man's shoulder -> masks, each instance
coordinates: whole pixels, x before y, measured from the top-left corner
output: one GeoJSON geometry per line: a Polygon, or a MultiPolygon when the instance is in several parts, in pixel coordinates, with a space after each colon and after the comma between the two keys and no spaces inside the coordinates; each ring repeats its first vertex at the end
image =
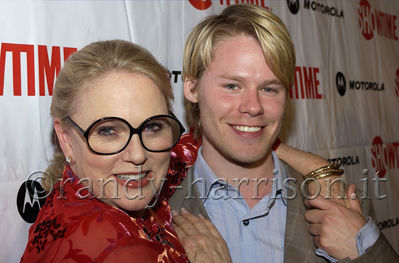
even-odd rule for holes
{"type": "Polygon", "coordinates": [[[195,215],[200,215],[200,214],[206,218],[209,218],[205,208],[199,194],[198,189],[195,183],[194,178],[194,164],[187,172],[186,176],[182,182],[175,190],[174,194],[170,198],[168,202],[172,210],[180,211],[183,207],[189,212],[195,215]]]}
{"type": "Polygon", "coordinates": [[[294,168],[284,161],[280,159],[278,161],[280,166],[281,172],[286,175],[284,176],[287,178],[293,178],[300,182],[304,181],[303,180],[303,176],[294,169],[294,168]]]}

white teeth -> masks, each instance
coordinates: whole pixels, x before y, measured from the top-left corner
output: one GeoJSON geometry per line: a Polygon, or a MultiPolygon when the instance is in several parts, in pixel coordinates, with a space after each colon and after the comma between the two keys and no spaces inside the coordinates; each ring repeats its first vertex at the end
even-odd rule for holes
{"type": "Polygon", "coordinates": [[[245,132],[256,132],[260,130],[262,128],[259,126],[234,126],[234,128],[240,131],[245,132]]]}
{"type": "Polygon", "coordinates": [[[138,180],[146,176],[146,173],[141,173],[143,174],[133,175],[115,175],[119,178],[123,180],[138,180]]]}

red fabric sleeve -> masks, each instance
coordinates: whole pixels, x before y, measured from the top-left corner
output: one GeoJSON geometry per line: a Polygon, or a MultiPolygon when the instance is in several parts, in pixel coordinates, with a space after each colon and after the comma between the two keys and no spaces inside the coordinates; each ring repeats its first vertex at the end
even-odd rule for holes
{"type": "Polygon", "coordinates": [[[89,213],[86,218],[79,217],[69,222],[63,237],[54,239],[47,239],[46,246],[50,249],[46,249],[39,257],[34,255],[37,251],[34,247],[20,262],[103,262],[158,262],[158,258],[162,258],[163,262],[174,262],[169,260],[167,253],[164,253],[165,248],[161,245],[155,243],[148,239],[142,230],[132,231],[132,222],[127,222],[116,213],[111,212],[104,216],[104,213],[89,213]],[[135,232],[139,233],[135,237],[135,232]]]}

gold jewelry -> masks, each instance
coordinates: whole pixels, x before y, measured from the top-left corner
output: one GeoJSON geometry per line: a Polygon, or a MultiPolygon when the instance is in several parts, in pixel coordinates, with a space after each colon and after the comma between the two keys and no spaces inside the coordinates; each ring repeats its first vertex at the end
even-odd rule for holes
{"type": "Polygon", "coordinates": [[[317,176],[310,177],[308,178],[313,178],[318,180],[326,177],[333,176],[338,176],[342,175],[344,171],[341,169],[336,170],[338,171],[331,171],[324,173],[316,175],[317,176]]]}
{"type": "Polygon", "coordinates": [[[335,170],[339,168],[339,166],[338,165],[330,164],[325,166],[324,166],[314,170],[307,174],[305,177],[311,177],[315,175],[316,174],[322,173],[323,172],[327,170],[333,169],[335,170]]]}
{"type": "Polygon", "coordinates": [[[318,179],[326,177],[331,175],[335,175],[339,176],[343,174],[345,172],[341,169],[339,169],[339,166],[334,164],[330,164],[325,166],[324,166],[313,171],[304,176],[305,179],[312,178],[318,179]]]}
{"type": "MultiPolygon", "coordinates": [[[[324,179],[333,176],[340,176],[345,172],[341,169],[339,169],[339,165],[330,164],[325,166],[324,166],[313,171],[307,174],[304,178],[307,179],[312,179],[310,178],[317,180],[323,179],[327,180],[329,179],[324,179]]],[[[348,208],[350,208],[350,204],[348,199],[346,198],[341,199],[341,198],[335,201],[343,205],[348,208]]]]}

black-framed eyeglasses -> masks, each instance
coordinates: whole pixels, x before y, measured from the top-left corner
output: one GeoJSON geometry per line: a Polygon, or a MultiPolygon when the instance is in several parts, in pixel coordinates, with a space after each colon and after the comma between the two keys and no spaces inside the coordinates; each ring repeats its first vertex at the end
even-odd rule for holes
{"type": "Polygon", "coordinates": [[[122,151],[126,148],[134,134],[138,134],[142,145],[147,151],[154,152],[164,152],[170,150],[178,141],[185,130],[183,126],[175,116],[167,115],[157,115],[148,118],[140,124],[138,128],[132,127],[128,121],[118,117],[107,117],[99,119],[94,122],[85,130],[84,130],[68,116],[66,118],[78,132],[80,132],[85,139],[91,151],[100,155],[109,155],[116,154],[122,151]]]}

